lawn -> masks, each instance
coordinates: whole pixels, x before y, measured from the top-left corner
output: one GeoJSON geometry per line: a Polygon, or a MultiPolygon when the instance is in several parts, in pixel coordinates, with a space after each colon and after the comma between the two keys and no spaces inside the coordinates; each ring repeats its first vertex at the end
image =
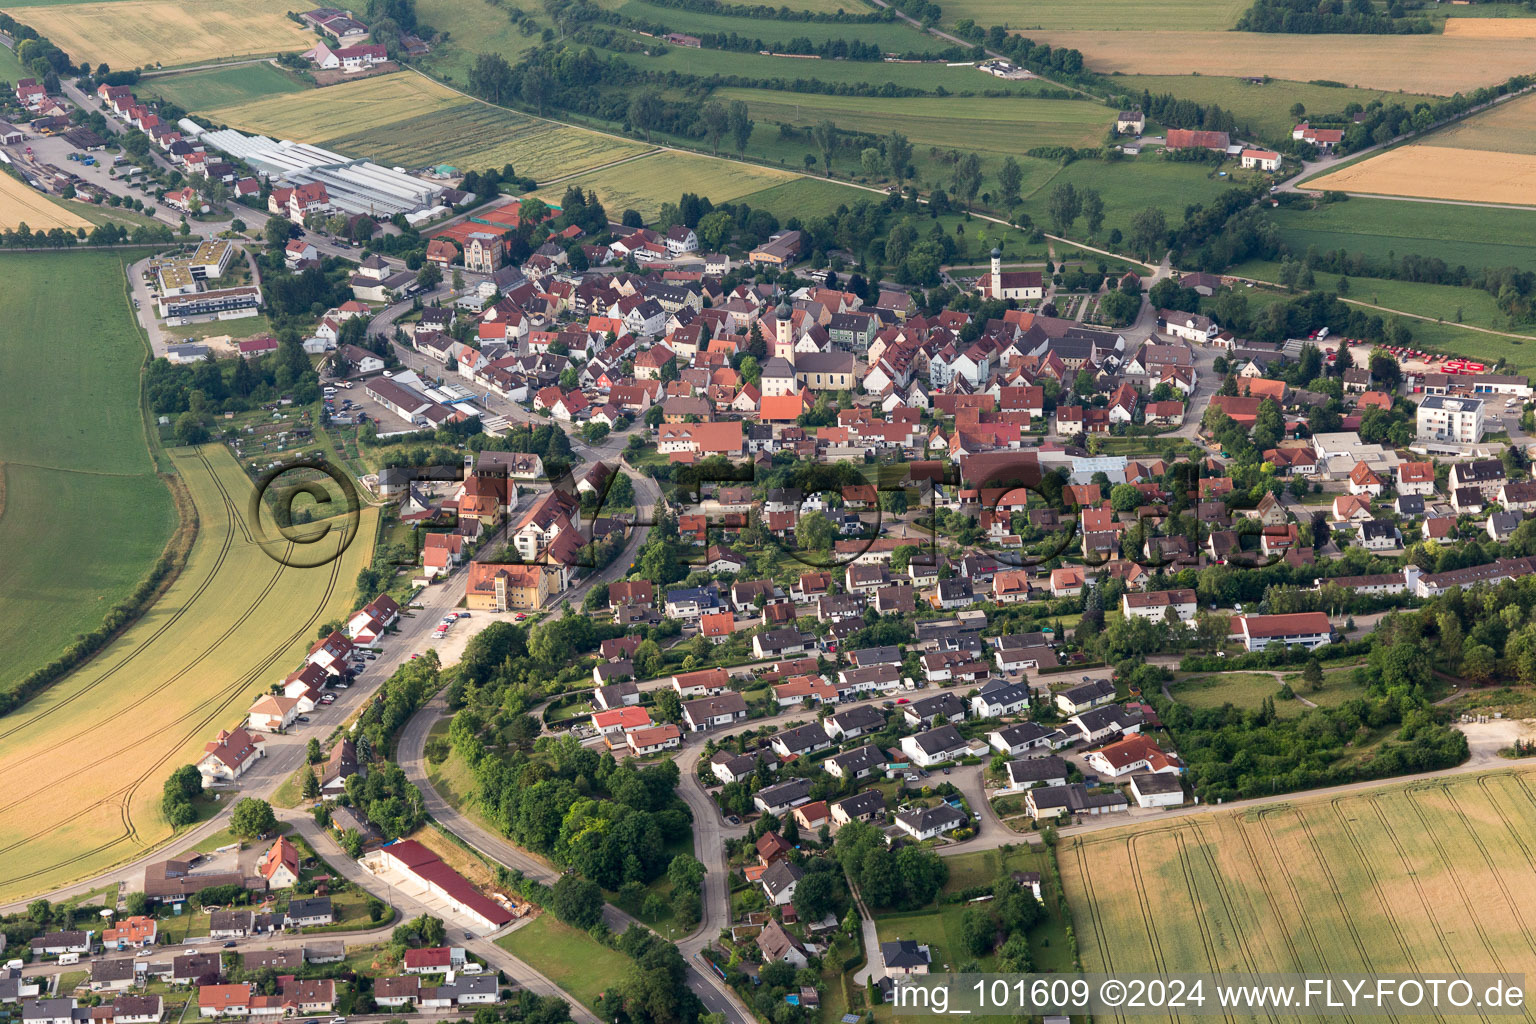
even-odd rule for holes
{"type": "Polygon", "coordinates": [[[831,213],[844,204],[853,208],[860,200],[879,201],[881,197],[874,193],[823,179],[799,178],[739,197],[737,201],[756,209],[767,210],[782,221],[792,217],[806,218],[831,213]]]}
{"type": "Polygon", "coordinates": [[[138,87],[140,92],[166,99],[187,110],[195,110],[227,106],[254,101],[266,97],[303,91],[307,85],[269,63],[257,63],[213,70],[159,76],[142,80],[138,87]]]}
{"type": "Polygon", "coordinates": [[[448,35],[450,41],[434,45],[430,53],[415,63],[434,76],[461,85],[467,81],[477,53],[482,52],[498,53],[513,64],[527,51],[540,44],[540,30],[550,24],[541,4],[534,2],[508,3],[506,9],[483,0],[416,0],[416,9],[419,20],[448,35]],[[526,34],[507,17],[510,8],[520,8],[533,17],[525,23],[536,26],[531,34],[526,34]]]}
{"type": "Polygon", "coordinates": [[[0,836],[0,900],[17,899],[97,872],[172,838],[159,810],[161,783],[171,770],[194,759],[213,732],[240,721],[251,699],[290,669],[313,639],[316,625],[351,610],[354,604],[353,581],[371,551],[376,514],[364,509],[359,536],[342,557],[318,569],[280,567],[254,541],[245,520],[249,481],[224,448],[179,449],[170,456],[198,511],[199,531],[185,570],[151,611],[103,654],[0,723],[0,836]]]}
{"type": "Polygon", "coordinates": [[[768,90],[722,89],[713,94],[721,102],[743,99],[762,130],[769,123],[786,123],[806,128],[828,119],[843,129],[880,135],[897,126],[919,149],[934,146],[1010,155],[1037,146],[1089,147],[1100,143],[1114,113],[1100,104],[1077,100],[1052,100],[1027,97],[975,97],[960,101],[953,97],[893,98],[790,94],[768,90]]]}
{"type": "Polygon", "coordinates": [[[59,653],[76,635],[96,628],[112,605],[125,598],[158,557],[176,524],[169,492],[155,476],[139,406],[139,374],[147,353],[130,316],[122,256],[89,253],[0,255],[0,271],[8,285],[0,293],[0,312],[8,326],[0,351],[0,467],[4,485],[0,505],[0,613],[0,647],[9,654],[0,675],[0,689],[8,688],[59,653]],[[82,529],[76,516],[57,514],[60,509],[93,509],[95,529],[82,529]],[[90,397],[70,404],[68,418],[59,419],[59,398],[65,394],[90,397]]]}
{"type": "Polygon", "coordinates": [[[1277,140],[1289,137],[1294,120],[1290,112],[1293,104],[1300,102],[1312,116],[1341,112],[1351,102],[1368,105],[1378,98],[1387,103],[1401,102],[1410,108],[1423,96],[1378,90],[1333,87],[1302,82],[1273,79],[1262,85],[1250,84],[1242,78],[1203,75],[1150,75],[1116,76],[1108,81],[1114,89],[1124,90],[1134,99],[1144,91],[1159,95],[1167,93],[1205,105],[1215,104],[1232,113],[1240,125],[1245,125],[1263,137],[1277,140]]]}
{"type": "Polygon", "coordinates": [[[1406,204],[1399,200],[1353,198],[1345,202],[1326,204],[1313,208],[1294,206],[1272,210],[1269,215],[1280,230],[1281,240],[1300,256],[1312,245],[1320,251],[1339,250],[1381,257],[1412,253],[1441,259],[1451,266],[1463,265],[1473,269],[1536,266],[1536,212],[1429,203],[1406,204]]]}
{"type": "Polygon", "coordinates": [[[284,16],[290,6],[282,0],[108,0],[5,9],[79,61],[104,62],[115,68],[185,64],[225,57],[305,49],[313,43],[314,36],[284,16]]]}
{"type": "Polygon", "coordinates": [[[934,973],[957,970],[974,959],[980,964],[977,970],[984,973],[995,969],[995,956],[989,955],[979,958],[972,958],[964,946],[961,919],[965,907],[961,904],[942,904],[922,911],[876,915],[877,934],[881,942],[909,939],[929,947],[934,973]]]}
{"type": "MultiPolygon", "coordinates": [[[[1169,685],[1169,690],[1175,701],[1198,709],[1217,708],[1229,703],[1243,709],[1257,710],[1265,699],[1274,697],[1284,684],[1268,673],[1232,672],[1182,679],[1169,685]]],[[[1300,702],[1275,700],[1277,711],[1283,716],[1298,714],[1304,709],[1300,702]]]]}
{"type": "Polygon", "coordinates": [[[546,912],[541,914],[531,922],[497,939],[496,944],[542,973],[591,1011],[597,1004],[597,999],[609,986],[619,982],[627,973],[632,962],[621,953],[598,943],[585,933],[562,923],[546,912]]]}
{"type": "Polygon", "coordinates": [[[817,80],[835,84],[877,83],[934,92],[941,87],[951,94],[982,93],[1034,93],[1047,86],[1035,80],[1003,80],[988,75],[971,66],[951,67],[939,62],[897,63],[812,59],[721,50],[672,47],[664,54],[656,56],[598,51],[601,57],[615,56],[646,70],[675,71],[707,78],[716,75],[758,80],[817,80]]]}
{"type": "Polygon", "coordinates": [[[670,152],[646,156],[618,166],[579,175],[536,195],[548,202],[559,204],[566,188],[575,184],[592,191],[615,218],[626,209],[636,209],[647,220],[653,219],[664,202],[675,202],[684,191],[708,197],[715,203],[722,203],[795,179],[795,175],[782,171],[690,154],[670,152]]]}
{"type": "Polygon", "coordinates": [[[1536,963],[1526,923],[1528,878],[1536,868],[1527,838],[1536,824],[1529,767],[1471,775],[1157,822],[1155,829],[1118,828],[1063,842],[1059,855],[1076,931],[1087,971],[1302,972],[1321,970],[1388,974],[1418,970],[1429,964],[1454,964],[1459,972],[1531,972],[1536,963]]]}

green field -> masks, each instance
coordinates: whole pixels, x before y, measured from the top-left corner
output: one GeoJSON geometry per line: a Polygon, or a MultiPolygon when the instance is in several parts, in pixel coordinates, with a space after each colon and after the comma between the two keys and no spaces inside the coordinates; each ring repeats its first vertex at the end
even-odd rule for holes
{"type": "Polygon", "coordinates": [[[77,635],[98,627],[108,609],[128,595],[160,554],[176,523],[167,487],[155,477],[139,405],[139,374],[147,353],[130,315],[123,261],[118,255],[50,253],[0,256],[0,312],[8,326],[0,353],[0,459],[5,481],[0,515],[0,646],[8,655],[0,672],[0,689],[7,689],[56,656],[77,635]]]}
{"type": "Polygon", "coordinates": [[[672,47],[665,54],[656,56],[598,51],[603,56],[616,56],[644,70],[692,74],[707,78],[715,75],[767,80],[782,79],[788,82],[813,79],[835,84],[890,83],[899,87],[933,91],[941,87],[951,94],[980,93],[984,92],[1030,94],[1046,87],[1034,80],[1009,81],[992,77],[970,66],[951,67],[939,62],[911,63],[883,63],[779,57],[719,50],[672,47]]]}
{"type": "Polygon", "coordinates": [[[1401,102],[1411,109],[1414,103],[1429,97],[1375,90],[1329,87],[1294,81],[1272,80],[1262,85],[1250,84],[1240,78],[1200,75],[1133,75],[1115,76],[1108,80],[1112,88],[1125,91],[1136,98],[1144,90],[1156,95],[1167,93],[1205,105],[1215,104],[1234,114],[1239,125],[1245,125],[1266,138],[1277,139],[1288,137],[1295,120],[1289,111],[1295,103],[1302,103],[1311,114],[1340,113],[1351,101],[1366,105],[1379,98],[1387,103],[1401,102]]]}
{"type": "Polygon", "coordinates": [[[879,46],[886,53],[935,53],[954,48],[952,44],[898,21],[887,23],[852,23],[801,21],[782,21],[705,13],[657,5],[641,0],[623,0],[619,3],[602,3],[620,14],[641,22],[664,26],[671,31],[698,35],[714,33],[727,34],[733,33],[763,43],[758,49],[774,49],[774,43],[786,43],[792,39],[807,39],[816,44],[843,39],[879,46]]]}
{"type": "MultiPolygon", "coordinates": [[[[1244,709],[1257,710],[1265,699],[1274,697],[1283,684],[1275,677],[1267,673],[1232,672],[1182,679],[1169,685],[1169,690],[1176,702],[1195,708],[1218,708],[1229,703],[1244,709]]],[[[1300,702],[1279,700],[1275,700],[1277,712],[1285,718],[1301,713],[1304,709],[1300,702]]]]}
{"type": "Polygon", "coordinates": [[[314,637],[317,624],[346,614],[354,605],[353,580],[370,555],[377,515],[365,508],[359,536],[342,557],[318,569],[281,567],[256,544],[245,519],[250,481],[223,446],[176,450],[170,457],[197,510],[199,530],[185,569],[148,613],[94,660],[0,722],[0,900],[4,902],[43,892],[140,855],[172,836],[159,811],[162,781],[172,769],[193,759],[217,730],[239,722],[254,695],[291,670],[314,637]]]}
{"type": "Polygon", "coordinates": [[[306,86],[285,72],[265,62],[206,71],[160,76],[143,80],[138,87],[140,92],[164,98],[187,110],[207,109],[253,101],[264,97],[303,91],[306,86]]]}
{"type": "MultiPolygon", "coordinates": [[[[1457,323],[1532,336],[1536,342],[1536,330],[1529,324],[1513,323],[1498,307],[1494,296],[1479,288],[1426,284],[1406,281],[1351,277],[1348,298],[1373,305],[1443,320],[1452,325],[1457,323]]],[[[1278,282],[1280,268],[1277,262],[1249,261],[1232,269],[1233,274],[1278,282]]],[[[1315,274],[1316,289],[1336,292],[1340,275],[1319,272],[1315,274]]],[[[1417,331],[1418,323],[1410,323],[1410,327],[1417,331]]]]}
{"type": "Polygon", "coordinates": [[[648,220],[654,218],[663,203],[676,201],[683,192],[692,192],[720,203],[760,191],[773,185],[793,180],[794,176],[786,172],[679,152],[665,152],[646,156],[614,167],[582,174],[536,194],[547,202],[559,204],[566,188],[578,185],[595,192],[606,209],[615,217],[625,209],[635,209],[648,220]]]}
{"type": "Polygon", "coordinates": [[[1169,4],[1160,4],[1146,0],[1112,0],[1087,7],[1072,0],[1035,0],[1025,5],[1012,0],[955,0],[942,6],[946,23],[968,18],[983,27],[1002,25],[1017,31],[1087,29],[1132,30],[1151,27],[1189,32],[1213,32],[1231,28],[1249,4],[1244,0],[1182,0],[1169,4]]]}
{"type": "Polygon", "coordinates": [[[1353,198],[1346,202],[1321,205],[1315,209],[1282,206],[1269,214],[1280,230],[1282,241],[1300,255],[1311,245],[1322,251],[1338,249],[1380,257],[1413,253],[1443,259],[1448,265],[1474,268],[1515,266],[1528,269],[1536,266],[1536,211],[1529,211],[1394,200],[1353,198]]]}
{"type": "Polygon", "coordinates": [[[783,221],[791,217],[805,218],[832,212],[842,205],[853,206],[862,200],[878,201],[881,197],[874,193],[823,179],[811,178],[799,178],[739,197],[738,202],[744,203],[755,209],[765,209],[783,221]]]}
{"type": "Polygon", "coordinates": [[[539,31],[550,23],[538,2],[508,3],[507,8],[520,8],[532,16],[537,29],[527,36],[510,21],[506,10],[482,0],[417,0],[416,7],[419,20],[448,35],[452,42],[434,45],[431,52],[416,62],[425,71],[462,87],[466,83],[477,52],[496,52],[514,65],[522,55],[541,42],[539,31]]]}
{"type": "Polygon", "coordinates": [[[535,968],[589,1009],[595,1007],[597,997],[627,974],[631,961],[621,953],[598,943],[585,933],[560,922],[546,911],[532,921],[497,939],[496,944],[535,968]]]}
{"type": "Polygon", "coordinates": [[[32,73],[23,67],[16,58],[14,51],[10,47],[0,46],[0,80],[8,81],[13,83],[23,77],[29,77],[32,73]]]}
{"type": "Polygon", "coordinates": [[[1101,104],[1074,100],[1048,100],[1025,97],[986,97],[882,98],[798,94],[752,89],[721,89],[713,94],[720,101],[744,100],[763,131],[767,123],[785,123],[807,128],[830,118],[839,128],[880,135],[896,127],[912,141],[916,150],[932,146],[1014,155],[1038,146],[1090,147],[1101,143],[1114,114],[1101,104]]]}
{"type": "MultiPolygon", "coordinates": [[[[1128,231],[1131,219],[1148,206],[1162,207],[1171,224],[1177,223],[1186,205],[1210,202],[1231,187],[1233,175],[1240,180],[1253,172],[1229,171],[1229,178],[1223,178],[1207,165],[1166,161],[1152,153],[1137,158],[1113,162],[1094,160],[1077,161],[1057,170],[1053,176],[1026,195],[1024,208],[1041,226],[1050,224],[1046,206],[1051,191],[1061,182],[1071,182],[1076,189],[1092,188],[1100,191],[1105,207],[1104,225],[1100,235],[1101,242],[1113,228],[1128,231]]],[[[1073,230],[1072,237],[1088,241],[1083,225],[1080,221],[1073,230]]],[[[990,181],[983,184],[983,190],[992,185],[990,181]]]]}
{"type": "MultiPolygon", "coordinates": [[[[1085,970],[1092,972],[1356,972],[1383,975],[1429,970],[1528,973],[1536,966],[1536,947],[1529,922],[1528,878],[1536,866],[1528,839],[1536,823],[1536,794],[1529,768],[1489,772],[1211,813],[1098,832],[1063,841],[1058,853],[1085,970]]],[[[1104,1015],[1103,1020],[1152,1020],[1151,1016],[1104,1015]]],[[[1266,1019],[1240,1013],[1234,1020],[1266,1019]]]]}

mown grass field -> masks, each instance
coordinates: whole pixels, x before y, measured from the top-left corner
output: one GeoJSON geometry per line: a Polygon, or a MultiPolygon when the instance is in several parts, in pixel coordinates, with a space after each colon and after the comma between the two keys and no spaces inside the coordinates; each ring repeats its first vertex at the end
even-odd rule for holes
{"type": "Polygon", "coordinates": [[[70,54],[77,61],[105,62],[117,69],[156,65],[173,66],[225,57],[303,49],[313,44],[314,36],[284,16],[291,6],[282,0],[99,0],[92,2],[4,8],[70,54]]]}
{"type": "Polygon", "coordinates": [[[1406,204],[1399,200],[1354,198],[1346,202],[1321,205],[1316,208],[1282,207],[1267,214],[1280,229],[1281,238],[1299,257],[1312,245],[1320,251],[1341,250],[1381,257],[1415,254],[1438,257],[1451,266],[1463,265],[1474,268],[1536,265],[1536,212],[1428,203],[1406,204]]]}
{"type": "Polygon", "coordinates": [[[1536,791],[1530,770],[1508,770],[1176,819],[1158,827],[1113,829],[1062,842],[1059,856],[1085,969],[1091,972],[1328,972],[1382,974],[1446,970],[1460,972],[1528,972],[1536,968],[1536,934],[1529,919],[1528,879],[1536,866],[1529,837],[1536,824],[1536,791]]]}
{"type": "Polygon", "coordinates": [[[1147,26],[1192,33],[1222,31],[1232,27],[1249,4],[1241,0],[1181,0],[1165,5],[1146,0],[1110,0],[1087,7],[1072,0],[1035,0],[1024,5],[1012,0],[955,0],[943,6],[945,22],[968,18],[984,28],[999,24],[1018,31],[1034,29],[1097,29],[1131,31],[1147,26]]]}
{"type": "Polygon", "coordinates": [[[536,969],[590,1010],[596,1003],[596,997],[623,979],[632,962],[621,953],[597,942],[585,933],[560,922],[546,911],[532,921],[497,939],[496,944],[536,969]]]}
{"type": "Polygon", "coordinates": [[[1461,38],[1438,35],[1295,35],[1256,33],[1209,33],[1166,30],[1153,18],[1159,29],[1147,31],[1054,30],[1025,32],[1034,42],[1079,49],[1089,69],[1107,74],[1145,75],[1266,76],[1297,81],[1329,80],[1363,88],[1445,95],[1498,83],[1530,70],[1530,40],[1461,38]]]}
{"type": "MultiPolygon", "coordinates": [[[[1240,708],[1258,710],[1264,699],[1273,697],[1283,684],[1271,674],[1259,672],[1233,672],[1186,678],[1170,684],[1169,691],[1177,702],[1195,708],[1218,708],[1229,703],[1240,708]]],[[[1283,701],[1276,699],[1276,707],[1280,714],[1288,716],[1300,713],[1302,706],[1296,701],[1283,701]]]]}
{"type": "MultiPolygon", "coordinates": [[[[1526,94],[1424,136],[1420,144],[1429,147],[1443,147],[1531,155],[1536,153],[1536,94],[1526,94]]],[[[1536,20],[1519,22],[1536,28],[1536,20]]]]}
{"type": "Polygon", "coordinates": [[[466,83],[477,52],[495,52],[515,64],[522,55],[540,43],[540,30],[550,24],[538,0],[522,0],[499,8],[483,0],[417,0],[416,7],[419,20],[448,35],[451,42],[434,46],[431,53],[418,60],[419,65],[433,75],[462,86],[466,83]],[[532,16],[533,32],[526,34],[508,18],[508,9],[520,9],[532,16]]]}
{"type": "Polygon", "coordinates": [[[1425,96],[1368,89],[1338,88],[1296,81],[1272,80],[1262,85],[1250,84],[1240,78],[1197,75],[1138,75],[1116,76],[1111,81],[1111,86],[1137,97],[1144,89],[1155,95],[1168,93],[1203,104],[1215,104],[1233,113],[1240,123],[1269,137],[1288,136],[1294,121],[1289,111],[1295,103],[1302,103],[1311,115],[1339,113],[1352,101],[1366,106],[1378,99],[1388,103],[1401,102],[1410,107],[1425,96]]]}
{"type": "MultiPolygon", "coordinates": [[[[952,44],[914,28],[899,20],[888,23],[849,23],[806,21],[785,21],[698,12],[658,5],[642,0],[604,0],[600,5],[642,22],[664,26],[671,31],[697,35],[708,33],[735,34],[746,38],[761,41],[766,48],[798,38],[805,38],[816,44],[838,40],[850,40],[876,45],[885,53],[935,53],[952,48],[952,44]]],[[[862,14],[863,5],[855,5],[848,8],[862,14]]]]}
{"type": "MultiPolygon", "coordinates": [[[[1347,298],[1361,302],[1456,323],[1522,334],[1531,334],[1536,342],[1536,332],[1531,326],[1514,323],[1498,308],[1495,297],[1482,289],[1373,278],[1350,277],[1347,298]]],[[[1232,269],[1235,274],[1271,281],[1279,281],[1280,266],[1277,262],[1249,261],[1232,269]]],[[[1337,291],[1339,275],[1319,271],[1315,276],[1315,288],[1325,291],[1337,291]]],[[[1417,328],[1417,323],[1409,323],[1410,328],[1417,328]]]]}
{"type": "Polygon", "coordinates": [[[634,209],[647,219],[653,218],[664,202],[675,202],[682,193],[689,192],[708,197],[715,203],[727,202],[772,186],[795,180],[796,176],[788,172],[678,152],[664,152],[645,156],[620,165],[583,174],[537,193],[539,198],[558,205],[567,186],[578,185],[594,192],[612,216],[616,216],[626,209],[634,209]]]}
{"type": "Polygon", "coordinates": [[[306,85],[269,63],[257,63],[213,70],[161,76],[145,79],[137,86],[139,92],[164,98],[187,110],[202,110],[251,102],[266,97],[304,91],[306,85]]]}
{"type": "Polygon", "coordinates": [[[742,196],[737,199],[755,209],[766,209],[782,221],[794,216],[803,218],[830,213],[842,205],[853,206],[862,200],[879,201],[881,197],[877,194],[824,179],[799,178],[742,196]]]}
{"type": "Polygon", "coordinates": [[[167,489],[155,476],[139,406],[139,374],[147,353],[131,320],[122,257],[80,252],[0,255],[0,315],[9,326],[0,342],[0,466],[4,487],[0,513],[0,648],[8,654],[0,668],[0,689],[8,689],[56,656],[76,635],[97,627],[110,607],[127,596],[157,558],[174,528],[175,516],[167,489]]]}
{"type": "Polygon", "coordinates": [[[48,231],[54,228],[64,228],[71,231],[83,227],[88,229],[91,225],[89,221],[75,213],[70,209],[14,177],[10,173],[0,172],[0,228],[14,229],[24,222],[32,231],[48,231]]]}
{"type": "Polygon", "coordinates": [[[246,521],[249,480],[223,446],[176,450],[170,455],[198,510],[199,532],[185,570],[152,609],[103,654],[0,723],[0,900],[18,899],[91,874],[136,855],[172,836],[158,809],[162,780],[176,767],[192,760],[215,731],[239,721],[252,697],[290,670],[314,637],[316,625],[351,610],[354,578],[369,556],[378,518],[364,509],[359,537],[342,557],[319,569],[295,569],[279,565],[254,542],[246,521]]]}
{"type": "Polygon", "coordinates": [[[465,170],[482,170],[512,163],[519,174],[546,178],[575,172],[644,151],[641,144],[529,116],[476,101],[421,75],[402,72],[311,91],[301,96],[281,95],[209,110],[208,116],[240,129],[324,145],[350,156],[368,157],[385,165],[415,167],[446,162],[465,170]]]}
{"type": "Polygon", "coordinates": [[[1016,155],[1036,146],[1090,147],[1102,141],[1115,113],[1102,105],[1085,101],[1000,97],[883,98],[793,94],[768,90],[720,89],[713,96],[722,102],[743,99],[763,132],[768,123],[787,123],[806,128],[829,118],[841,129],[882,134],[897,126],[919,149],[930,146],[1016,155]]]}

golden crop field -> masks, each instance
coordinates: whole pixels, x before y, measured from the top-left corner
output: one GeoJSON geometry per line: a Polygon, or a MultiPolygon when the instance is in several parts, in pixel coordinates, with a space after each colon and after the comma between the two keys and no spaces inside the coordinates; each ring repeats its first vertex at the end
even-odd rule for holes
{"type": "Polygon", "coordinates": [[[1308,188],[1339,191],[1517,205],[1536,205],[1536,155],[1415,144],[1396,148],[1306,182],[1308,188]]]}
{"type": "Polygon", "coordinates": [[[4,8],[6,12],[41,33],[78,61],[104,62],[121,69],[155,65],[173,66],[224,57],[307,49],[316,38],[284,14],[293,7],[284,0],[107,0],[99,2],[4,8]]]}
{"type": "Polygon", "coordinates": [[[57,227],[72,230],[83,227],[89,229],[92,224],[38,191],[6,173],[0,173],[0,228],[13,229],[25,222],[32,231],[45,231],[57,227]]]}
{"type": "Polygon", "coordinates": [[[1530,41],[1514,38],[1480,38],[1433,35],[1320,35],[1302,36],[1256,33],[1211,33],[1168,31],[1031,31],[1024,33],[1036,42],[1079,49],[1089,69],[1106,74],[1194,74],[1222,76],[1264,76],[1295,81],[1332,80],[1356,87],[1446,95],[1504,81],[1533,67],[1530,41]]]}
{"type": "Polygon", "coordinates": [[[1494,151],[1508,153],[1536,154],[1536,94],[1528,94],[1505,102],[1425,136],[1419,144],[1431,147],[1494,151]]]}
{"type": "Polygon", "coordinates": [[[399,72],[301,93],[272,96],[207,111],[212,118],[240,130],[318,144],[339,136],[369,131],[406,118],[439,111],[464,101],[462,96],[419,74],[399,72]]]}
{"type": "Polygon", "coordinates": [[[1443,31],[1445,36],[1464,38],[1493,39],[1536,39],[1536,19],[1522,18],[1486,18],[1450,17],[1445,20],[1443,31]]]}
{"type": "Polygon", "coordinates": [[[708,197],[715,203],[725,202],[801,177],[791,172],[678,152],[669,151],[649,155],[615,166],[580,175],[536,193],[543,201],[558,204],[568,186],[577,185],[596,193],[611,217],[617,218],[625,209],[634,209],[648,220],[655,217],[663,203],[676,202],[682,193],[689,192],[708,197]]]}
{"type": "Polygon", "coordinates": [[[1058,857],[1086,970],[1115,972],[1318,972],[1374,974],[1441,972],[1531,972],[1536,969],[1536,910],[1529,896],[1536,865],[1536,778],[1528,769],[1495,771],[1224,812],[1186,816],[1156,827],[1111,829],[1063,843],[1058,857]]]}
{"type": "Polygon", "coordinates": [[[49,890],[139,855],[172,837],[159,809],[163,781],[177,766],[194,761],[217,730],[237,724],[254,696],[291,671],[315,637],[317,624],[350,612],[356,574],[370,557],[378,519],[365,508],[358,536],[341,558],[317,570],[288,568],[269,558],[255,542],[245,520],[251,483],[222,445],[172,454],[199,512],[199,532],[184,572],[146,615],[95,659],[0,722],[0,904],[49,890]]]}

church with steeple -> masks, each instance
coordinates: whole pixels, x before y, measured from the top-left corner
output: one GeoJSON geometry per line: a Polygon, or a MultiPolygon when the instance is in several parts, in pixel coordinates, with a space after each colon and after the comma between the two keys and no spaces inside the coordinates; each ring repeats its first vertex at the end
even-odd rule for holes
{"type": "Polygon", "coordinates": [[[983,298],[1010,299],[1021,301],[1038,301],[1044,298],[1043,275],[1037,271],[1026,271],[1004,272],[1002,268],[1002,251],[995,247],[991,252],[990,273],[977,281],[977,290],[983,298]]]}

